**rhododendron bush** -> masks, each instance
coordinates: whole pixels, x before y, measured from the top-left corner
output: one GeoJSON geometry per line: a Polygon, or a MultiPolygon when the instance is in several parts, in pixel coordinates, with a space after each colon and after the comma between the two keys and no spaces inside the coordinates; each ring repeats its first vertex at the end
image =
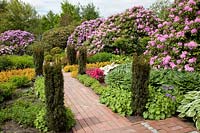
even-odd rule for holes
{"type": "Polygon", "coordinates": [[[141,38],[148,36],[155,28],[156,30],[159,20],[159,19],[154,16],[152,12],[153,11],[146,10],[142,7],[134,7],[130,9],[129,9],[122,13],[111,16],[109,18],[105,19],[98,18],[98,19],[83,22],[80,26],[79,25],[68,39],[67,45],[72,44],[78,46],[82,45],[86,45],[90,54],[94,54],[101,51],[105,51],[117,53],[121,52],[125,52],[130,49],[129,53],[132,53],[133,51],[137,51],[138,46],[138,39],[141,38]]]}
{"type": "Polygon", "coordinates": [[[147,46],[148,50],[144,53],[146,54],[150,54],[152,56],[150,62],[151,65],[156,68],[175,69],[179,70],[180,71],[184,70],[187,71],[194,71],[195,69],[195,65],[197,64],[199,56],[200,45],[200,1],[198,0],[176,0],[172,7],[172,8],[169,9],[169,16],[168,20],[163,22],[158,25],[158,29],[157,29],[152,33],[152,37],[150,42],[149,40],[149,45],[147,46]]]}
{"type": "Polygon", "coordinates": [[[90,36],[94,31],[95,33],[96,28],[100,27],[98,26],[105,20],[102,18],[96,18],[98,19],[86,21],[81,24],[80,26],[76,27],[76,28],[69,38],[68,37],[67,45],[73,44],[74,45],[78,47],[78,46],[82,46],[83,45],[83,41],[84,43],[90,36]]]}
{"type": "Polygon", "coordinates": [[[104,21],[99,27],[89,38],[89,50],[91,53],[95,53],[109,48],[115,53],[122,53],[128,52],[128,54],[134,52],[136,52],[139,47],[138,45],[138,41],[139,39],[150,35],[151,31],[152,31],[157,28],[157,25],[159,21],[150,10],[146,10],[142,7],[134,7],[130,9],[129,9],[122,13],[111,16],[104,21]]]}
{"type": "Polygon", "coordinates": [[[33,42],[35,38],[34,38],[33,34],[30,33],[26,31],[16,30],[8,30],[10,31],[5,31],[5,32],[0,34],[0,55],[9,54],[23,54],[25,50],[26,47],[33,42]]]}

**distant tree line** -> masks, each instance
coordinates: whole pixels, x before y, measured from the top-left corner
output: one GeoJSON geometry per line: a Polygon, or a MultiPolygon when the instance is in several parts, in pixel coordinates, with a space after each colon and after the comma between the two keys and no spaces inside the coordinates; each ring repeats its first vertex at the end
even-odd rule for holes
{"type": "Polygon", "coordinates": [[[42,16],[38,14],[34,7],[28,3],[18,0],[0,0],[0,33],[1,33],[8,30],[17,30],[15,29],[25,30],[35,34],[36,35],[40,35],[44,32],[50,29],[57,27],[67,26],[71,25],[75,25],[75,26],[79,24],[83,21],[93,19],[100,17],[100,16],[98,9],[94,6],[93,2],[86,5],[74,5],[70,3],[66,0],[65,1],[61,3],[61,8],[62,10],[60,14],[56,14],[51,11],[50,11],[45,15],[42,16]]]}

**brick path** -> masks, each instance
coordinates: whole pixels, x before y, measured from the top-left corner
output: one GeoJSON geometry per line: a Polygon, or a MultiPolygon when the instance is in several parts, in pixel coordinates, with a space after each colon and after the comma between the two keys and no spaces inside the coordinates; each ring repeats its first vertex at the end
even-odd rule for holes
{"type": "Polygon", "coordinates": [[[104,105],[99,103],[99,97],[90,89],[86,87],[73,78],[71,78],[70,73],[64,73],[65,83],[64,82],[65,90],[65,102],[66,106],[70,106],[75,115],[76,123],[75,127],[71,130],[75,133],[86,133],[84,132],[91,133],[89,132],[102,133],[106,132],[109,133],[152,133],[150,132],[157,133],[183,133],[188,132],[195,131],[195,128],[190,124],[183,122],[180,120],[176,118],[170,118],[165,120],[157,121],[145,121],[145,120],[137,122],[131,123],[127,118],[117,115],[119,114],[114,113],[104,105]]]}

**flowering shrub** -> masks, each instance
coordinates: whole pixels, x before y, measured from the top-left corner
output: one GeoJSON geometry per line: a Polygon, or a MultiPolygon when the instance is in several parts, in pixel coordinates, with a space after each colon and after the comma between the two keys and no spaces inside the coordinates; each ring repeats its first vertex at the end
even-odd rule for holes
{"type": "Polygon", "coordinates": [[[104,74],[104,73],[101,69],[97,68],[93,68],[95,69],[90,69],[86,70],[86,74],[92,77],[93,78],[94,78],[102,82],[103,82],[104,74]]]}
{"type": "Polygon", "coordinates": [[[34,69],[28,68],[26,69],[12,70],[8,71],[0,72],[0,82],[5,82],[10,81],[8,80],[15,76],[24,76],[28,78],[30,80],[32,80],[34,78],[35,74],[35,73],[34,69]]]}
{"type": "Polygon", "coordinates": [[[84,41],[86,41],[90,36],[94,31],[95,33],[96,28],[100,26],[99,25],[105,20],[102,18],[96,18],[98,19],[86,21],[81,24],[80,26],[76,27],[76,28],[69,38],[68,37],[67,45],[74,44],[72,45],[78,46],[82,46],[84,41]]]}
{"type": "Polygon", "coordinates": [[[16,30],[9,30],[2,33],[1,32],[0,39],[0,55],[9,54],[20,54],[24,53],[26,47],[33,42],[35,38],[34,38],[33,34],[30,33],[26,31],[16,30]]]}
{"type": "Polygon", "coordinates": [[[142,7],[134,7],[130,9],[129,9],[122,13],[111,16],[104,21],[95,32],[92,33],[88,38],[89,49],[90,53],[95,54],[95,53],[104,50],[102,49],[106,50],[116,53],[125,52],[131,53],[141,48],[142,50],[142,45],[140,48],[138,45],[138,39],[148,36],[153,30],[157,28],[157,25],[160,20],[153,15],[152,11],[148,10],[146,10],[142,7]]]}
{"type": "Polygon", "coordinates": [[[199,52],[200,34],[200,4],[199,0],[176,0],[171,9],[169,9],[169,16],[168,20],[163,22],[158,25],[158,29],[157,29],[153,32],[152,33],[152,37],[147,47],[149,49],[143,54],[149,54],[152,56],[150,62],[151,65],[156,68],[175,69],[179,70],[179,71],[183,70],[188,71],[194,71],[195,69],[195,65],[198,61],[197,59],[199,55],[198,50],[199,52]]]}

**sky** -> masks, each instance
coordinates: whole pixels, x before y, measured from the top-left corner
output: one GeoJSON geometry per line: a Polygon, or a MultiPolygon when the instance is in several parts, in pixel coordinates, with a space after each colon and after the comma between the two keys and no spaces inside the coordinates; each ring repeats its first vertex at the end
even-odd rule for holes
{"type": "MultiPolygon", "coordinates": [[[[89,3],[93,3],[96,7],[98,7],[100,14],[103,17],[107,17],[111,15],[125,11],[125,10],[134,6],[142,5],[143,6],[146,8],[150,6],[150,5],[156,1],[157,0],[67,0],[71,3],[75,5],[77,5],[79,2],[81,5],[85,5],[89,3]]],[[[35,8],[41,16],[42,15],[47,14],[48,11],[51,10],[55,13],[60,13],[61,11],[61,5],[60,3],[64,1],[62,0],[21,0],[28,3],[35,7],[35,8]]]]}

